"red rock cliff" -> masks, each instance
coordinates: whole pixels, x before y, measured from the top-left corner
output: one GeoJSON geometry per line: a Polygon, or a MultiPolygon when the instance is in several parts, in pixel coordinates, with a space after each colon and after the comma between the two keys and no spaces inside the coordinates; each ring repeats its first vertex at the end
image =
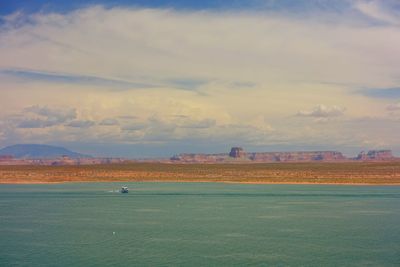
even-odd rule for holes
{"type": "Polygon", "coordinates": [[[362,160],[366,161],[371,160],[375,161],[376,159],[377,161],[384,160],[391,160],[395,158],[393,155],[391,150],[371,150],[366,153],[364,151],[360,152],[356,158],[358,160],[362,160]]]}

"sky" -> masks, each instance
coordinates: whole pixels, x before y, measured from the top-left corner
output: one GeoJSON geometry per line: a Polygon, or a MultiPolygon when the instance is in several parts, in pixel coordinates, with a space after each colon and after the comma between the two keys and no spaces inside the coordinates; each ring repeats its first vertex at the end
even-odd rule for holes
{"type": "Polygon", "coordinates": [[[75,151],[98,156],[120,156],[132,158],[163,157],[185,152],[204,153],[228,152],[231,146],[241,146],[247,151],[285,151],[336,150],[352,156],[363,150],[390,149],[400,157],[400,2],[396,0],[332,0],[166,1],[93,1],[16,1],[0,1],[0,147],[23,143],[34,143],[64,146],[75,151]]]}

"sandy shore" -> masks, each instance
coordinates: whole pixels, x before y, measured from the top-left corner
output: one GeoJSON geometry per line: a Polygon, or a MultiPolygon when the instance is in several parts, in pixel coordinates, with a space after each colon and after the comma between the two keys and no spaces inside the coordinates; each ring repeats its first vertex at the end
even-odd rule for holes
{"type": "Polygon", "coordinates": [[[0,185],[26,185],[55,184],[78,183],[99,183],[97,182],[106,183],[120,183],[133,182],[156,183],[216,183],[237,184],[270,185],[325,185],[362,186],[400,186],[400,183],[356,183],[330,183],[308,182],[243,182],[221,181],[208,181],[188,180],[184,181],[180,180],[167,180],[169,181],[157,180],[151,181],[150,179],[145,181],[76,181],[54,182],[50,182],[34,181],[30,182],[22,181],[14,181],[0,182],[0,185]]]}
{"type": "Polygon", "coordinates": [[[112,164],[76,166],[0,166],[0,184],[43,184],[77,182],[199,182],[209,182],[255,184],[316,184],[349,185],[400,185],[400,162],[371,162],[369,163],[295,163],[273,164],[170,164],[148,163],[112,164]]]}
{"type": "Polygon", "coordinates": [[[302,185],[345,185],[364,186],[375,186],[379,185],[386,186],[400,186],[400,183],[378,183],[380,184],[374,183],[331,183],[323,182],[325,183],[315,182],[233,182],[227,181],[223,183],[229,183],[234,184],[238,183],[239,184],[278,184],[297,185],[295,184],[302,185]]]}

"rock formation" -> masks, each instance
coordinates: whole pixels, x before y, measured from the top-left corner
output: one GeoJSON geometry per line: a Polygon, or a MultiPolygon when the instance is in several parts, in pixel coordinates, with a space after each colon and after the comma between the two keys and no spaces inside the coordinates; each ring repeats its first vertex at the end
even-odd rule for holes
{"type": "Polygon", "coordinates": [[[235,158],[243,158],[247,155],[246,154],[243,149],[242,147],[232,147],[230,152],[229,155],[230,157],[235,158]]]}
{"type": "Polygon", "coordinates": [[[251,153],[249,158],[253,161],[262,162],[287,162],[320,161],[342,161],[347,159],[341,153],[336,151],[317,151],[315,152],[265,152],[251,153]]]}
{"type": "Polygon", "coordinates": [[[196,163],[196,162],[200,163],[204,163],[223,162],[228,156],[229,155],[225,153],[219,154],[196,154],[194,153],[188,154],[184,153],[186,154],[181,154],[175,155],[169,159],[175,162],[180,161],[178,162],[192,163],[196,163]]]}
{"type": "Polygon", "coordinates": [[[287,152],[252,152],[246,153],[242,147],[232,147],[230,153],[212,154],[181,154],[173,156],[170,160],[175,162],[192,163],[206,163],[229,162],[248,162],[263,163],[286,162],[339,162],[356,160],[359,161],[371,161],[394,160],[399,158],[393,157],[391,150],[372,150],[367,152],[369,153],[362,152],[355,158],[346,158],[341,152],[335,151],[309,151],[287,152]]]}
{"type": "Polygon", "coordinates": [[[394,159],[394,157],[391,150],[371,150],[366,153],[364,151],[360,152],[356,158],[356,160],[369,161],[373,161],[390,160],[394,159]]]}

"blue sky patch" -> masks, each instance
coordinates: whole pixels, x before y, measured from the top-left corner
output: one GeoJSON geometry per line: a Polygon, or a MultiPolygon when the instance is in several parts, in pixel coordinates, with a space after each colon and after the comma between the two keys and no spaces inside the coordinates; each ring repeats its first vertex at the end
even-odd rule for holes
{"type": "Polygon", "coordinates": [[[391,88],[373,89],[365,89],[361,91],[362,94],[366,96],[377,98],[400,98],[400,87],[394,87],[396,88],[391,88]]]}
{"type": "Polygon", "coordinates": [[[28,0],[24,1],[0,1],[0,15],[4,15],[12,13],[16,11],[20,11],[28,13],[45,12],[58,12],[62,13],[92,5],[102,5],[108,7],[120,6],[127,7],[162,8],[184,9],[193,10],[215,9],[219,10],[230,9],[248,9],[259,10],[261,9],[299,11],[315,10],[330,11],[341,11],[349,7],[349,1],[345,0],[281,0],[277,1],[243,0],[226,1],[224,0],[204,0],[200,1],[196,0],[155,0],[151,1],[145,0],[78,0],[71,1],[61,0],[38,0],[32,1],[28,0]]]}
{"type": "Polygon", "coordinates": [[[114,79],[110,79],[93,76],[78,75],[72,74],[65,74],[49,72],[43,72],[19,69],[8,69],[4,70],[0,70],[0,74],[12,76],[18,78],[22,80],[33,81],[37,81],[59,83],[87,84],[93,85],[104,86],[112,88],[126,89],[141,88],[157,87],[160,85],[155,85],[143,83],[137,83],[133,82],[114,79]]]}

